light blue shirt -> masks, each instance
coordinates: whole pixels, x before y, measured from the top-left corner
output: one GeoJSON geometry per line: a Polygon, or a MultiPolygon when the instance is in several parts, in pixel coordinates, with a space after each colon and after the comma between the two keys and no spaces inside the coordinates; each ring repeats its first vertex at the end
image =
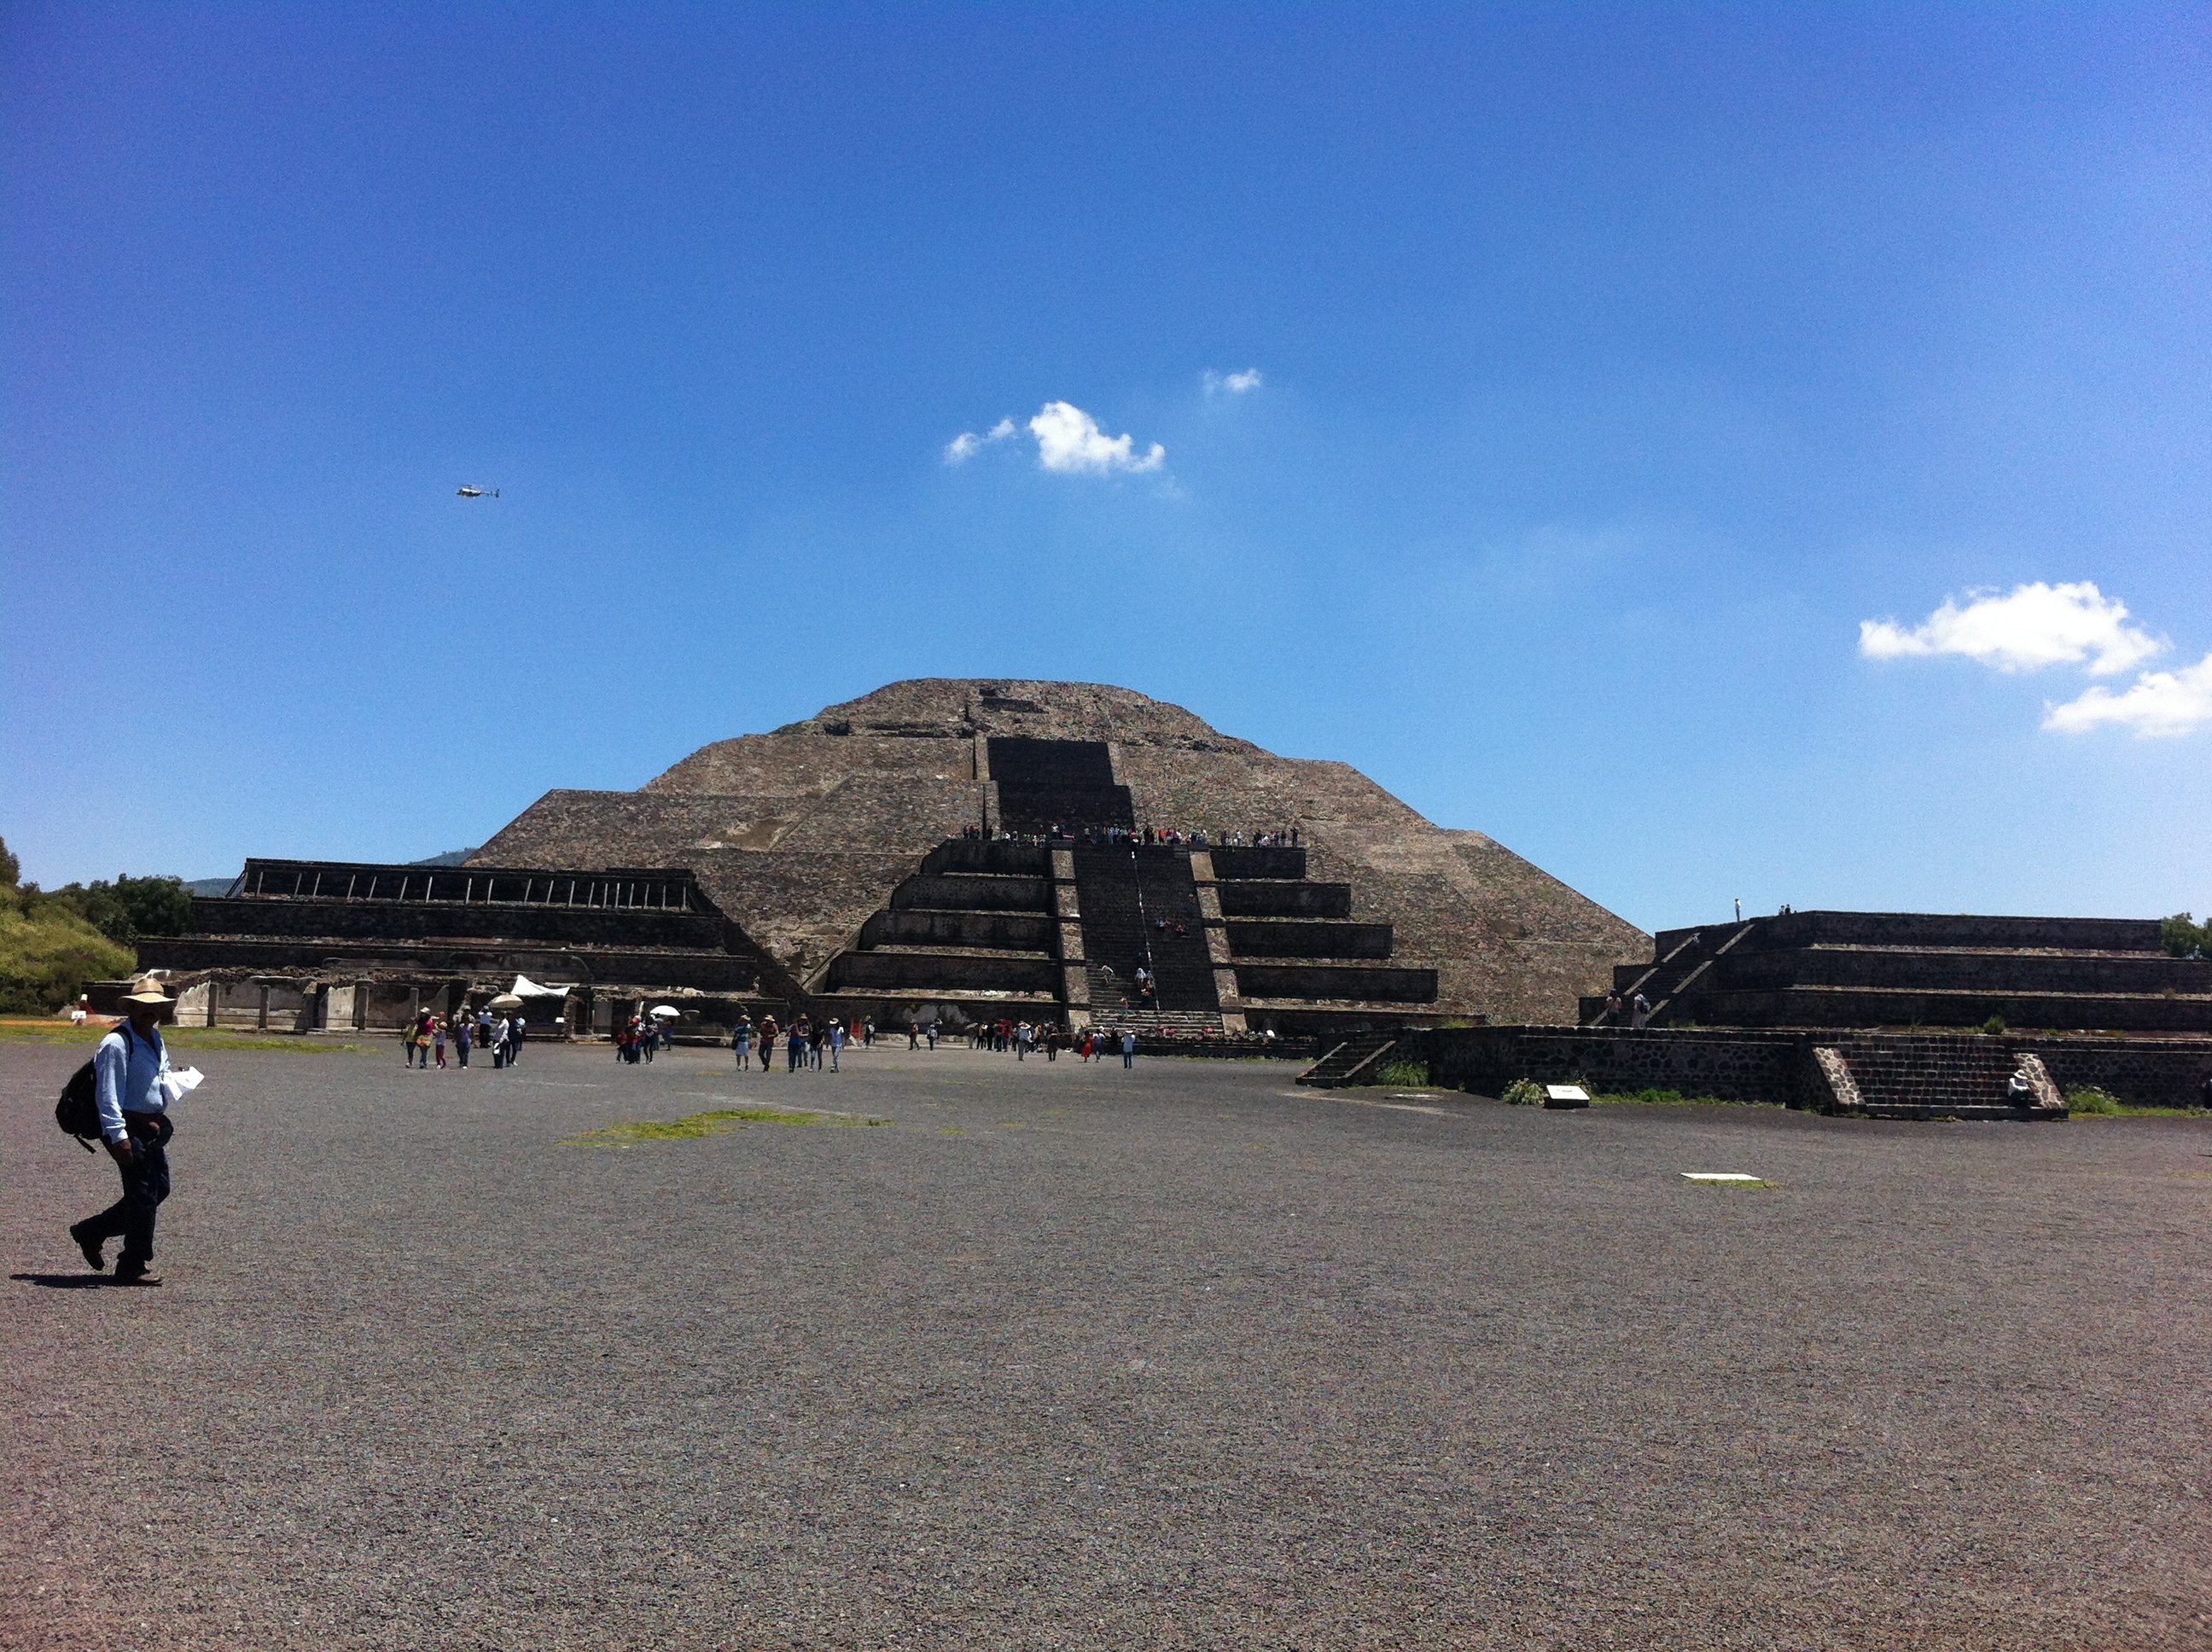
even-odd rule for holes
{"type": "Polygon", "coordinates": [[[126,1023],[104,1037],[95,1051],[96,1104],[104,1139],[112,1143],[126,1139],[125,1114],[159,1114],[166,1111],[167,1098],[158,1080],[170,1070],[164,1042],[156,1028],[150,1042],[137,1036],[126,1023]]]}

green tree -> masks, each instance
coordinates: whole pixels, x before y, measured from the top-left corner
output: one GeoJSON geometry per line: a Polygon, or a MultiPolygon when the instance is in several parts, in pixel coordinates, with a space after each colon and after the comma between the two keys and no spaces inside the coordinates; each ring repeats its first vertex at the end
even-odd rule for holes
{"type": "Polygon", "coordinates": [[[21,903],[27,911],[36,912],[59,907],[76,914],[112,941],[126,944],[142,937],[183,933],[190,918],[191,896],[178,878],[118,876],[112,883],[98,879],[88,885],[72,884],[46,892],[31,884],[22,892],[21,903]]]}
{"type": "Polygon", "coordinates": [[[2212,950],[2212,918],[2203,925],[2196,924],[2191,913],[2182,912],[2161,920],[2161,937],[2165,949],[2170,955],[2179,957],[2202,956],[2212,950]]]}

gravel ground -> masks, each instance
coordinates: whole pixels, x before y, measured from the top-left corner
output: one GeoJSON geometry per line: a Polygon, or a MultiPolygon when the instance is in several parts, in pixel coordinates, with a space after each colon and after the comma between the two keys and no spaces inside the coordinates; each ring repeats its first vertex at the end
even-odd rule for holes
{"type": "Polygon", "coordinates": [[[599,1052],[535,1045],[515,1072],[407,1072],[385,1042],[364,1054],[200,1052],[210,1083],[182,1106],[155,1291],[89,1288],[62,1224],[112,1198],[112,1175],[52,1129],[49,1103],[81,1050],[0,1046],[0,1237],[10,1266],[0,1335],[10,1390],[0,1530],[0,1643],[11,1648],[2170,1648],[2212,1646],[2204,1301],[2212,1129],[2183,1119],[1929,1126],[1820,1120],[1759,1108],[1512,1109],[1463,1097],[1386,1104],[1295,1090],[1286,1065],[1150,1060],[1133,1072],[954,1052],[854,1054],[842,1075],[735,1075],[726,1053],[678,1052],[634,1071],[599,1052]],[[891,1119],[877,1128],[757,1124],[694,1139],[564,1145],[588,1128],[769,1101],[891,1119]],[[1768,1188],[1693,1187],[1698,1170],[1755,1172],[1768,1188]]]}

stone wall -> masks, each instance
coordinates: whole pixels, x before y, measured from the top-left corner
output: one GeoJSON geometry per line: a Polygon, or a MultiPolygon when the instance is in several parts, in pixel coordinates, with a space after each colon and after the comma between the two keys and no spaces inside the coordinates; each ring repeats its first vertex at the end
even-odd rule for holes
{"type": "MultiPolygon", "coordinates": [[[[1818,1105],[1828,1094],[1814,1049],[1866,1043],[1901,1050],[1947,1048],[1963,1041],[1938,1035],[1832,1033],[1802,1030],[1499,1027],[1426,1029],[1408,1034],[1400,1048],[1404,1059],[1426,1062],[1434,1083],[1494,1096],[1519,1078],[1548,1084],[1584,1079],[1603,1092],[1671,1088],[1685,1095],[1792,1106],[1818,1105]]],[[[2020,1034],[1972,1041],[2014,1061],[2027,1053],[2038,1055],[2061,1090],[2096,1085],[2135,1106],[2187,1106],[2199,1100],[2199,1087],[2212,1072],[2212,1039],[2145,1039],[2020,1034]]]]}

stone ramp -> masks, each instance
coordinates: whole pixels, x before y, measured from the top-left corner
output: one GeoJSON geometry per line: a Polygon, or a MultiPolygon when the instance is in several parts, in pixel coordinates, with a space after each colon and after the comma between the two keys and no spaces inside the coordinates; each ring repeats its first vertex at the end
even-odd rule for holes
{"type": "Polygon", "coordinates": [[[1359,1034],[1330,1048],[1316,1064],[1297,1077],[1298,1084],[1325,1089],[1360,1082],[1380,1066],[1401,1039],[1395,1031],[1359,1034]]]}

